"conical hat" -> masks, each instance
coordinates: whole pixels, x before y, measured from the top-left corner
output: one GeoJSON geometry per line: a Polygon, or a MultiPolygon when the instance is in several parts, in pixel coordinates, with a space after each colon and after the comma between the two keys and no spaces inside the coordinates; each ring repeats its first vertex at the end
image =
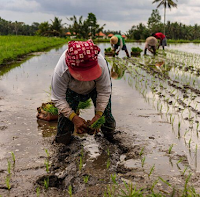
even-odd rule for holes
{"type": "Polygon", "coordinates": [[[156,46],[157,44],[157,39],[155,37],[151,36],[146,39],[146,43],[151,46],[156,46]]]}

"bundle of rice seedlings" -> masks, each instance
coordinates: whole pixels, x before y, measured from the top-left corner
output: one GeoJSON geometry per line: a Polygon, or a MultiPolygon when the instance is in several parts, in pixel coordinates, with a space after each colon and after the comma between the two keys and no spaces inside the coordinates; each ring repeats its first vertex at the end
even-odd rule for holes
{"type": "Polygon", "coordinates": [[[105,122],[105,116],[103,116],[100,118],[92,124],[89,128],[94,129],[100,129],[100,128],[105,122]]]}

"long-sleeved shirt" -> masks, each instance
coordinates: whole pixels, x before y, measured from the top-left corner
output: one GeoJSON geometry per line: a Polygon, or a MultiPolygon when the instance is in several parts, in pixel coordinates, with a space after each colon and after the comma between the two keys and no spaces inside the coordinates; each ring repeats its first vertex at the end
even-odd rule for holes
{"type": "Polygon", "coordinates": [[[120,35],[113,35],[118,38],[118,43],[116,44],[111,44],[112,49],[115,49],[115,45],[119,46],[118,52],[124,47],[122,46],[126,44],[125,43],[124,38],[120,35]]]}
{"type": "Polygon", "coordinates": [[[59,113],[62,113],[65,117],[69,118],[70,115],[75,112],[71,109],[71,108],[66,100],[66,92],[68,88],[77,93],[82,95],[86,95],[89,93],[96,87],[97,94],[96,105],[96,111],[104,112],[105,109],[108,103],[111,93],[111,81],[109,72],[108,67],[106,61],[102,55],[100,53],[98,56],[98,63],[101,68],[102,72],[101,76],[95,80],[91,81],[79,81],[73,78],[70,73],[68,69],[68,66],[66,65],[65,56],[66,51],[64,51],[64,52],[61,56],[54,70],[53,77],[52,75],[51,89],[52,87],[51,94],[51,99],[55,104],[55,105],[58,109],[59,113]]]}
{"type": "Polygon", "coordinates": [[[157,33],[155,33],[154,36],[158,39],[162,40],[166,37],[163,33],[159,32],[157,33]]]}

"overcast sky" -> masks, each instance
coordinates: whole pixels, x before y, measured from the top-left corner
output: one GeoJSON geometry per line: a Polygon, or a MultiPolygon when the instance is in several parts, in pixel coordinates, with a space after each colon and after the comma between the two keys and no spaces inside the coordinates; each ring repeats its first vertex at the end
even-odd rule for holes
{"type": "MultiPolygon", "coordinates": [[[[133,25],[137,25],[141,22],[146,25],[149,18],[151,14],[153,9],[156,9],[157,4],[152,4],[152,0],[0,0],[0,17],[6,20],[13,21],[24,22],[30,25],[34,22],[41,22],[53,20],[55,16],[62,19],[63,23],[70,23],[66,18],[71,16],[76,15],[77,17],[82,16],[86,18],[89,12],[91,12],[95,14],[100,25],[106,24],[104,29],[108,30],[121,30],[122,33],[126,33],[133,25]]],[[[172,7],[171,11],[167,8],[167,16],[166,20],[173,22],[177,21],[187,25],[191,24],[192,26],[196,23],[200,25],[200,0],[180,0],[177,2],[178,6],[177,9],[172,7]]],[[[159,12],[162,18],[161,19],[163,22],[163,8],[158,8],[159,12]]]]}

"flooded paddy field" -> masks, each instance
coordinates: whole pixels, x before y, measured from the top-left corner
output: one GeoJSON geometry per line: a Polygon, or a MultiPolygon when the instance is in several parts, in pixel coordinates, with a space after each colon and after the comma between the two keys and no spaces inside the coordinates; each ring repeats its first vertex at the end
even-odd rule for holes
{"type": "MultiPolygon", "coordinates": [[[[199,128],[200,114],[200,85],[199,81],[200,63],[199,45],[189,44],[181,44],[167,46],[165,53],[160,49],[155,59],[151,56],[132,57],[127,59],[124,51],[120,51],[119,58],[106,57],[110,65],[112,80],[112,111],[117,123],[115,135],[116,142],[111,143],[106,140],[101,132],[96,135],[75,135],[70,146],[58,145],[52,142],[56,133],[56,122],[48,122],[36,119],[37,109],[42,103],[50,100],[50,83],[53,70],[61,54],[66,49],[67,45],[29,58],[23,62],[19,62],[15,65],[9,65],[0,69],[0,187],[0,196],[92,196],[118,196],[123,191],[128,195],[132,183],[138,190],[142,189],[143,195],[159,193],[163,196],[179,196],[183,195],[187,196],[187,192],[199,194],[200,158],[199,128]]],[[[93,108],[81,111],[81,116],[87,120],[93,118],[93,108]]],[[[144,49],[144,43],[127,43],[128,50],[134,46],[144,49]]],[[[98,45],[102,51],[110,44],[103,43],[98,45]]]]}

